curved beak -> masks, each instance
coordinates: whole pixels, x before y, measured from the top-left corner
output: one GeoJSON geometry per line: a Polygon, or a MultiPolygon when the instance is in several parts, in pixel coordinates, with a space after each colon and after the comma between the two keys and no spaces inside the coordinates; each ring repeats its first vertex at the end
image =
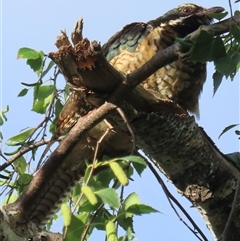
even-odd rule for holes
{"type": "Polygon", "coordinates": [[[200,16],[201,16],[211,13],[220,13],[224,11],[225,9],[222,7],[217,6],[215,7],[210,8],[206,9],[202,9],[204,10],[195,14],[195,15],[200,16]]]}

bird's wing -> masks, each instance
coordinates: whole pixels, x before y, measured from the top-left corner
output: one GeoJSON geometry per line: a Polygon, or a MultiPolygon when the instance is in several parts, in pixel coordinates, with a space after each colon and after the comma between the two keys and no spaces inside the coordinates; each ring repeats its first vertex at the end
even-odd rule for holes
{"type": "Polygon", "coordinates": [[[109,39],[107,43],[102,46],[102,51],[108,61],[111,61],[114,57],[118,55],[124,50],[130,52],[134,52],[139,44],[140,44],[145,37],[149,34],[151,29],[151,25],[149,25],[146,23],[139,22],[135,22],[125,26],[122,30],[118,32],[109,39]]]}

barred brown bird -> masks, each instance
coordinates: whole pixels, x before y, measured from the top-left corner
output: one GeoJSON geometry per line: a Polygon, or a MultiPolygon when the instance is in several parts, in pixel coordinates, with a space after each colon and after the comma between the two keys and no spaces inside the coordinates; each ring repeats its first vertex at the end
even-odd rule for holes
{"type": "MultiPolygon", "coordinates": [[[[220,7],[215,7],[207,9],[193,4],[183,4],[178,7],[157,18],[146,23],[140,22],[135,22],[125,26],[122,30],[116,33],[102,48],[104,54],[108,61],[119,71],[127,74],[133,71],[142,65],[158,52],[166,48],[174,43],[176,37],[184,37],[188,34],[198,29],[199,25],[209,25],[213,20],[206,14],[222,12],[224,9],[220,7]]],[[[206,63],[190,62],[180,59],[160,69],[142,83],[143,86],[158,98],[172,100],[177,103],[185,109],[197,115],[199,114],[198,99],[204,83],[206,79],[206,63]]]]}

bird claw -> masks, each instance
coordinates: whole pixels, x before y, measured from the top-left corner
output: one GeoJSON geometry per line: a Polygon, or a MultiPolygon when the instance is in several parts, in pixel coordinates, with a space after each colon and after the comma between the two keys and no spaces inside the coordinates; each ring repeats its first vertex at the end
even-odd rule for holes
{"type": "Polygon", "coordinates": [[[189,56],[188,53],[183,53],[179,51],[178,53],[177,51],[178,58],[182,61],[186,61],[187,60],[189,56]]]}

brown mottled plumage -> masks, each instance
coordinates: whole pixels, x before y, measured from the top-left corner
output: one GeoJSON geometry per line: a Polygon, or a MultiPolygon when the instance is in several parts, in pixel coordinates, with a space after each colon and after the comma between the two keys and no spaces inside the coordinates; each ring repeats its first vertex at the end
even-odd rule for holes
{"type": "MultiPolygon", "coordinates": [[[[183,4],[178,7],[170,11],[158,18],[145,23],[137,22],[127,25],[120,31],[115,34],[102,48],[104,54],[109,62],[118,70],[126,74],[133,71],[142,65],[158,52],[166,48],[174,43],[176,37],[183,37],[197,29],[201,25],[206,25],[210,24],[212,19],[205,14],[210,13],[222,12],[223,8],[219,7],[215,7],[208,9],[203,8],[194,4],[183,4]]],[[[142,83],[143,86],[158,98],[172,100],[176,102],[185,109],[198,115],[199,111],[198,104],[198,99],[204,83],[206,79],[206,63],[187,62],[180,59],[160,69],[142,83]]]]}

